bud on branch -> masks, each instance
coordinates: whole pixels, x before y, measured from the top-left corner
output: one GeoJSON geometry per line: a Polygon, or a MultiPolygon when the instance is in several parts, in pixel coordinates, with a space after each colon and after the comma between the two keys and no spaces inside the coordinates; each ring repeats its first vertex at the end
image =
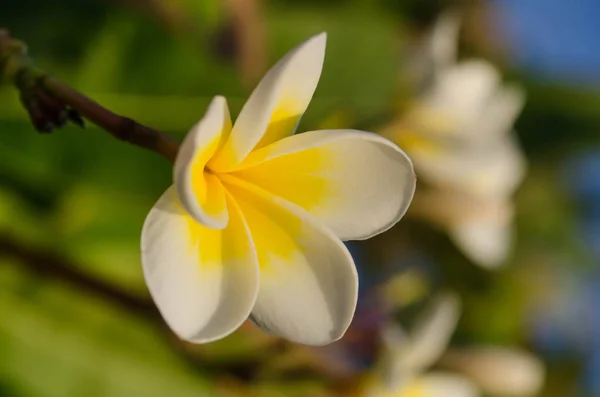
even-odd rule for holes
{"type": "Polygon", "coordinates": [[[49,133],[70,121],[79,126],[84,128],[84,118],[103,129],[118,139],[129,142],[137,146],[155,151],[173,163],[179,147],[179,143],[166,134],[141,124],[131,119],[115,114],[34,65],[32,60],[28,55],[25,44],[11,37],[7,30],[0,28],[0,82],[13,85],[19,91],[21,102],[27,111],[34,126],[40,132],[49,133]]]}

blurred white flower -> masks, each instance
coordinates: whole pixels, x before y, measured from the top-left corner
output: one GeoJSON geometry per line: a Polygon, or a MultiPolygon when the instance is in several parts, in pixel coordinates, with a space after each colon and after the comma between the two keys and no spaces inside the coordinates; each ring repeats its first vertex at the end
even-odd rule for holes
{"type": "Polygon", "coordinates": [[[501,265],[509,254],[512,237],[512,197],[525,175],[526,163],[512,130],[513,125],[524,104],[524,93],[517,85],[503,85],[499,73],[494,66],[483,60],[474,59],[456,62],[458,19],[457,14],[445,14],[440,18],[418,56],[421,64],[429,64],[428,78],[416,75],[415,79],[428,82],[420,86],[414,103],[404,115],[381,132],[404,147],[412,158],[418,177],[428,184],[428,191],[419,192],[415,202],[419,202],[425,193],[427,203],[435,206],[420,204],[418,213],[447,229],[455,244],[475,263],[489,268],[501,265]],[[439,194],[441,199],[431,199],[432,194],[439,194]],[[442,204],[449,199],[456,205],[442,204]],[[479,209],[473,212],[473,206],[479,209]]]}
{"type": "Polygon", "coordinates": [[[162,316],[175,333],[188,341],[200,343],[222,338],[235,330],[248,318],[265,331],[302,344],[324,345],[340,338],[349,326],[355,310],[358,290],[357,273],[351,256],[341,240],[365,239],[386,230],[398,221],[406,211],[414,193],[415,181],[411,160],[393,143],[375,134],[351,130],[322,130],[293,135],[300,118],[309,104],[320,76],[325,53],[325,33],[310,39],[289,53],[270,70],[251,95],[232,126],[225,98],[216,96],[203,119],[188,133],[181,146],[174,167],[174,183],[162,196],[147,216],[142,233],[142,261],[146,282],[162,316]]]}
{"type": "Polygon", "coordinates": [[[405,333],[399,326],[394,325],[384,330],[382,338],[383,342],[383,348],[379,361],[370,377],[366,380],[362,395],[366,397],[474,397],[478,395],[477,387],[469,380],[463,376],[438,371],[428,372],[429,368],[436,363],[445,350],[454,331],[459,317],[459,303],[457,297],[450,294],[446,294],[439,297],[426,313],[422,316],[410,333],[405,333]]]}
{"type": "Polygon", "coordinates": [[[412,212],[446,229],[451,239],[468,254],[469,258],[479,265],[492,267],[501,263],[510,249],[512,241],[512,222],[514,207],[511,201],[501,197],[495,199],[477,196],[448,189],[425,189],[418,193],[418,199],[413,201],[412,212]]]}
{"type": "Polygon", "coordinates": [[[481,392],[504,397],[530,397],[536,395],[543,385],[545,371],[542,362],[531,354],[518,349],[491,346],[448,349],[448,345],[456,327],[460,314],[459,300],[454,294],[446,293],[439,296],[408,333],[395,324],[385,329],[382,336],[383,348],[374,369],[366,379],[362,393],[362,397],[456,397],[479,396],[481,392]],[[430,371],[430,368],[437,364],[457,372],[430,371]]]}
{"type": "Polygon", "coordinates": [[[443,360],[445,365],[463,373],[475,381],[486,394],[507,397],[522,397],[536,395],[542,387],[545,376],[545,368],[539,359],[530,353],[519,349],[511,348],[503,348],[492,346],[478,346],[451,350],[446,353],[443,360]]]}
{"type": "Polygon", "coordinates": [[[454,12],[446,12],[440,16],[437,22],[429,34],[411,50],[409,48],[409,55],[406,70],[409,74],[408,78],[412,81],[412,85],[421,90],[431,85],[439,71],[448,67],[456,61],[457,46],[456,41],[458,37],[460,28],[460,17],[458,13],[454,12]]]}

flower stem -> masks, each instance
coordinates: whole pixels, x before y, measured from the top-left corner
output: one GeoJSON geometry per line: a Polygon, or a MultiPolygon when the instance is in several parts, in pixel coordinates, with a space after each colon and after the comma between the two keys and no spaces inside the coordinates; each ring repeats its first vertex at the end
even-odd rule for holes
{"type": "Polygon", "coordinates": [[[155,152],[161,155],[171,162],[174,162],[180,143],[164,133],[141,124],[129,118],[116,114],[97,103],[46,72],[36,67],[27,53],[27,48],[23,43],[15,39],[5,30],[0,27],[0,81],[11,84],[20,92],[23,105],[29,113],[32,120],[37,129],[43,132],[50,132],[53,128],[63,126],[66,113],[77,124],[82,124],[78,114],[98,126],[118,139],[155,152]]]}

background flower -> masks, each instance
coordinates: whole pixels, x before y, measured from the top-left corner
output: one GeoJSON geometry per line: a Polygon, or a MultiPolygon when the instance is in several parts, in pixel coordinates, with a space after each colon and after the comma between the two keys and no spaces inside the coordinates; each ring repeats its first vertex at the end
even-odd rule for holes
{"type": "Polygon", "coordinates": [[[515,348],[486,346],[454,348],[447,350],[459,318],[460,310],[457,296],[446,293],[437,297],[424,313],[420,314],[410,332],[406,333],[402,328],[395,324],[387,328],[382,336],[383,348],[371,377],[366,378],[364,396],[410,396],[414,395],[437,396],[476,396],[481,394],[478,388],[484,393],[491,395],[522,397],[537,395],[544,381],[544,366],[535,356],[515,348]],[[457,374],[428,369],[439,362],[443,367],[457,371],[457,374]]]}
{"type": "Polygon", "coordinates": [[[482,266],[492,268],[505,263],[512,244],[513,194],[525,175],[526,162],[512,131],[512,126],[524,103],[524,95],[520,86],[504,85],[496,68],[487,61],[478,59],[456,60],[456,51],[459,29],[459,14],[449,13],[441,16],[413,60],[421,68],[413,71],[416,97],[406,111],[382,129],[382,133],[405,147],[412,157],[419,177],[425,184],[418,194],[414,213],[446,229],[454,242],[471,260],[482,266]]]}

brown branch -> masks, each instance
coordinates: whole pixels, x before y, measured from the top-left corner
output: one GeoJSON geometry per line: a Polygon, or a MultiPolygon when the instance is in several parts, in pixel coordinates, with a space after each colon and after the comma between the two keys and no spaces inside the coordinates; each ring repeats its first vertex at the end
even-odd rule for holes
{"type": "Polygon", "coordinates": [[[17,261],[20,266],[41,277],[57,279],[77,288],[139,315],[153,319],[158,319],[158,312],[150,300],[131,292],[119,288],[83,272],[75,263],[62,257],[51,251],[27,246],[5,233],[0,233],[0,257],[8,257],[17,261]]]}
{"type": "Polygon", "coordinates": [[[13,84],[20,92],[21,100],[36,128],[42,132],[49,132],[56,127],[60,127],[70,120],[80,125],[84,125],[80,115],[120,140],[129,142],[137,146],[154,151],[173,162],[178,151],[179,143],[164,133],[141,124],[131,119],[116,114],[105,108],[44,71],[34,66],[32,59],[28,56],[26,46],[21,42],[11,37],[7,30],[0,28],[0,78],[5,82],[13,84]]]}
{"type": "Polygon", "coordinates": [[[249,359],[240,362],[230,363],[210,362],[204,359],[199,351],[192,345],[179,339],[170,332],[151,300],[103,281],[79,270],[80,266],[68,259],[50,250],[32,247],[19,241],[6,232],[0,231],[0,258],[4,257],[13,259],[20,269],[24,269],[42,278],[56,280],[82,292],[99,298],[106,302],[156,324],[165,334],[170,345],[193,367],[216,376],[226,374],[242,379],[251,379],[256,376],[261,363],[261,358],[249,359]]]}
{"type": "Polygon", "coordinates": [[[338,388],[344,385],[348,386],[349,379],[336,372],[334,368],[320,364],[324,357],[318,350],[306,347],[296,347],[282,340],[262,347],[260,349],[268,349],[268,353],[233,361],[210,361],[204,357],[202,347],[185,342],[173,335],[164,322],[157,309],[151,300],[96,278],[80,270],[82,266],[51,250],[33,247],[13,237],[5,231],[0,231],[0,257],[13,259],[15,265],[42,278],[58,281],[85,294],[97,297],[105,302],[155,324],[163,331],[168,342],[175,351],[193,368],[216,378],[225,375],[241,381],[250,382],[287,372],[287,376],[294,375],[299,379],[319,377],[338,388]],[[285,363],[285,357],[301,353],[300,360],[294,359],[295,365],[288,368],[280,368],[284,371],[269,374],[270,366],[265,367],[264,356],[280,357],[285,363]]]}

